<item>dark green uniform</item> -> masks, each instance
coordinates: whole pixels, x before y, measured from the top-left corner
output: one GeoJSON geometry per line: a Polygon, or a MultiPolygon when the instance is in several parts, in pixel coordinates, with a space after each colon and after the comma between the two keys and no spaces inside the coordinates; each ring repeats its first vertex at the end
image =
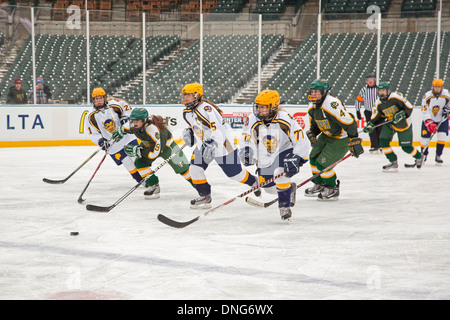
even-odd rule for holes
{"type": "MultiPolygon", "coordinates": [[[[344,157],[349,150],[348,143],[350,137],[358,137],[357,123],[353,115],[347,111],[340,100],[328,94],[321,103],[311,103],[308,112],[310,119],[310,131],[316,135],[318,140],[318,145],[312,148],[310,155],[310,162],[313,174],[317,173],[344,157]]],[[[312,180],[316,184],[325,184],[329,186],[335,186],[337,177],[333,169],[312,180]]]]}
{"type": "MultiPolygon", "coordinates": [[[[140,144],[142,157],[135,160],[135,165],[138,170],[139,171],[149,167],[159,157],[166,159],[170,157],[172,153],[180,148],[174,140],[170,131],[166,130],[160,131],[156,125],[152,124],[149,118],[143,127],[139,129],[132,127],[124,126],[123,128],[125,133],[132,133],[140,140],[140,144]]],[[[189,167],[189,163],[186,157],[182,151],[180,151],[177,157],[172,158],[168,163],[176,173],[182,175],[192,186],[192,179],[190,178],[189,167]]],[[[146,181],[147,186],[155,185],[159,183],[158,177],[154,174],[146,181]]]]}
{"type": "Polygon", "coordinates": [[[374,126],[385,121],[389,121],[393,120],[395,114],[403,110],[405,113],[405,118],[396,124],[390,123],[383,126],[380,135],[380,145],[385,155],[390,162],[397,161],[397,157],[390,145],[395,133],[397,133],[399,144],[403,151],[417,159],[421,159],[421,154],[413,145],[413,132],[410,117],[413,111],[413,107],[410,102],[405,99],[401,93],[391,92],[386,100],[382,101],[378,98],[375,104],[371,122],[374,126]]]}

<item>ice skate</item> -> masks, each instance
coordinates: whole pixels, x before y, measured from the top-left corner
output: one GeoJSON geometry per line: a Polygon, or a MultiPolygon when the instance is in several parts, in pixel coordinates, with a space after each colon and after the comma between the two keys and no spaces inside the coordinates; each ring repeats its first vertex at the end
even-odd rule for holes
{"type": "Polygon", "coordinates": [[[311,187],[306,189],[305,192],[305,196],[310,197],[315,197],[324,189],[325,185],[326,184],[313,184],[315,185],[311,187]]]}
{"type": "Polygon", "coordinates": [[[297,191],[296,183],[292,182],[291,181],[291,186],[292,188],[290,198],[290,207],[293,207],[295,205],[296,201],[296,189],[297,191]]]}
{"type": "Polygon", "coordinates": [[[191,209],[206,209],[211,208],[211,201],[212,201],[210,193],[209,195],[201,196],[192,200],[191,201],[191,209]]]}
{"type": "Polygon", "coordinates": [[[442,160],[440,155],[436,155],[435,160],[437,166],[441,166],[443,164],[443,160],[442,160]]]}
{"type": "Polygon", "coordinates": [[[419,169],[421,168],[424,162],[425,157],[423,155],[420,159],[416,159],[415,162],[416,167],[419,169]]]}
{"type": "Polygon", "coordinates": [[[396,161],[394,161],[389,164],[383,166],[382,169],[383,167],[383,172],[397,172],[398,170],[398,162],[396,161]]]}
{"type": "Polygon", "coordinates": [[[328,186],[325,186],[318,196],[318,199],[321,200],[329,201],[332,200],[338,200],[339,194],[339,188],[340,182],[338,179],[336,182],[336,186],[332,187],[328,186]]]}
{"type": "Polygon", "coordinates": [[[145,199],[156,199],[160,198],[160,189],[159,184],[158,184],[151,186],[147,187],[147,189],[144,193],[145,199]]]}
{"type": "Polygon", "coordinates": [[[280,207],[280,215],[282,220],[285,221],[290,221],[290,219],[292,216],[292,212],[290,207],[280,207]]]}
{"type": "Polygon", "coordinates": [[[373,147],[369,149],[370,154],[371,153],[374,153],[378,154],[379,152],[378,148],[373,147]]]}

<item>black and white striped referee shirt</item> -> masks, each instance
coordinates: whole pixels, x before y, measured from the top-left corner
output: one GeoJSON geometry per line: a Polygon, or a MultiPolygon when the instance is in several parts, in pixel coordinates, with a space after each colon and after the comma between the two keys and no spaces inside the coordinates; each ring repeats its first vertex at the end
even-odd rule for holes
{"type": "Polygon", "coordinates": [[[355,107],[357,111],[360,111],[361,105],[363,102],[365,110],[372,112],[372,109],[374,104],[377,99],[377,86],[370,87],[366,84],[361,90],[355,101],[355,107]]]}

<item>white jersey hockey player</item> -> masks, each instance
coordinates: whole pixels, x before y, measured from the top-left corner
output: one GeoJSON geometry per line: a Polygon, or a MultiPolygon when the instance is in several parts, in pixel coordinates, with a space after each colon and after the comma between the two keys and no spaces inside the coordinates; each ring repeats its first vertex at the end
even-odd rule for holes
{"type": "MultiPolygon", "coordinates": [[[[189,127],[183,131],[183,138],[186,144],[192,147],[196,145],[194,149],[190,164],[190,171],[192,180],[197,191],[200,197],[191,200],[191,208],[195,209],[211,207],[211,186],[208,182],[206,177],[205,172],[211,162],[215,160],[224,173],[233,180],[251,186],[257,186],[257,181],[256,177],[250,174],[242,165],[239,159],[237,149],[232,135],[223,119],[221,110],[211,102],[202,99],[203,95],[203,87],[198,83],[188,83],[182,90],[184,108],[183,116],[189,127]]],[[[254,194],[260,194],[259,188],[254,194]]]]}
{"type": "Polygon", "coordinates": [[[444,161],[441,159],[447,138],[449,125],[448,117],[450,110],[450,94],[448,90],[443,88],[444,83],[442,79],[435,79],[432,83],[432,90],[426,92],[422,99],[422,119],[421,142],[422,151],[425,161],[428,154],[428,146],[433,135],[437,135],[436,148],[436,155],[435,160],[437,165],[441,165],[444,161]]]}
{"type": "Polygon", "coordinates": [[[300,126],[291,115],[280,108],[280,95],[276,90],[265,90],[260,92],[255,99],[253,111],[243,129],[240,146],[240,156],[245,166],[256,164],[260,182],[266,181],[283,172],[287,174],[262,187],[270,194],[278,194],[278,204],[282,220],[289,220],[292,215],[291,207],[295,204],[296,184],[291,182],[290,178],[297,173],[302,165],[307,162],[311,145],[300,126]]]}
{"type": "Polygon", "coordinates": [[[102,87],[93,89],[92,96],[94,103],[93,107],[88,116],[88,132],[93,143],[97,144],[108,153],[117,165],[123,164],[136,182],[140,182],[142,179],[134,164],[134,160],[127,155],[124,150],[124,146],[131,144],[138,145],[137,139],[133,134],[127,135],[121,140],[118,143],[111,139],[114,131],[123,124],[129,121],[129,117],[132,109],[125,101],[118,99],[106,99],[106,93],[102,87]]]}

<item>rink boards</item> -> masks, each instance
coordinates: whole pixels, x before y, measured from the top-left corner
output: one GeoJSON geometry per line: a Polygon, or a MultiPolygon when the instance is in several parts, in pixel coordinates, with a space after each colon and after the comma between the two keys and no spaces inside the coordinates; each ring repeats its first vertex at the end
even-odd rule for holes
{"type": "MultiPolygon", "coordinates": [[[[87,116],[92,105],[0,105],[0,147],[60,146],[92,145],[87,128],[87,116]]],[[[149,114],[156,114],[167,118],[170,129],[177,140],[182,138],[181,132],[187,126],[182,115],[183,105],[146,105],[149,114]]],[[[224,118],[231,128],[237,143],[240,136],[242,128],[248,116],[252,111],[252,105],[217,105],[222,109],[224,118]]],[[[304,130],[309,128],[309,119],[306,105],[283,105],[284,109],[294,117],[304,130]]],[[[420,107],[415,107],[412,117],[414,144],[419,146],[421,122],[422,121],[420,107]]],[[[363,144],[368,147],[370,143],[368,134],[360,132],[360,136],[364,140],[363,144]]],[[[359,132],[365,125],[365,120],[358,120],[359,132]]],[[[356,114],[354,106],[346,106],[349,112],[356,114]]],[[[394,135],[393,147],[398,145],[397,139],[394,135]]],[[[435,141],[431,141],[430,147],[435,146],[435,141]]],[[[450,147],[450,143],[446,142],[446,147],[450,147]]],[[[142,107],[139,105],[135,106],[131,107],[142,107]]]]}

